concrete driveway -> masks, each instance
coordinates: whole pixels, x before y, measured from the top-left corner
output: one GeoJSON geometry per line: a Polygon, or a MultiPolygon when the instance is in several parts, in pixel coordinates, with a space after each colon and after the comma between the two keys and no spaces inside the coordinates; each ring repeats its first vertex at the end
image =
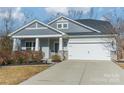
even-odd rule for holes
{"type": "Polygon", "coordinates": [[[102,84],[124,84],[124,70],[114,63],[109,61],[79,61],[77,60],[73,61],[75,60],[71,61],[72,60],[68,61],[62,62],[53,66],[42,72],[27,80],[21,83],[21,85],[82,85],[93,84],[91,85],[97,84],[101,85],[102,84]]]}

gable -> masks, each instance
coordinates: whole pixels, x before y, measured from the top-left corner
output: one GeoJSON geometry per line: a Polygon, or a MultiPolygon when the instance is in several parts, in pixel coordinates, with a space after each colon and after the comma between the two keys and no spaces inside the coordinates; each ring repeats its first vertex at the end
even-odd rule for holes
{"type": "Polygon", "coordinates": [[[65,33],[62,33],[62,32],[51,27],[47,25],[36,20],[32,22],[31,22],[28,24],[24,26],[9,34],[9,36],[22,36],[27,35],[25,36],[32,35],[61,35],[65,33]]]}
{"type": "Polygon", "coordinates": [[[27,28],[36,28],[45,27],[43,25],[37,22],[35,22],[26,27],[27,28]]]}
{"type": "Polygon", "coordinates": [[[57,29],[57,23],[68,23],[68,29],[58,29],[61,30],[63,32],[68,34],[73,33],[84,33],[82,32],[86,33],[90,33],[95,32],[95,33],[99,33],[101,32],[97,31],[96,30],[86,26],[84,26],[79,23],[78,23],[71,21],[72,20],[64,17],[61,17],[49,23],[48,24],[53,27],[57,29]]]}
{"type": "Polygon", "coordinates": [[[45,27],[45,29],[29,29],[27,28],[23,29],[17,33],[13,35],[16,36],[20,36],[21,35],[22,36],[27,35],[25,36],[30,35],[57,35],[61,33],[56,32],[51,29],[49,29],[45,27]]]}

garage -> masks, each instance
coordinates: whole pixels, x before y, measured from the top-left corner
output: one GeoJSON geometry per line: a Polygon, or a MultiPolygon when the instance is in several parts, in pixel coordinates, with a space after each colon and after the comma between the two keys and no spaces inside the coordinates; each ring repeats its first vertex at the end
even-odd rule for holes
{"type": "Polygon", "coordinates": [[[109,60],[111,59],[110,54],[110,43],[102,41],[100,43],[100,40],[96,40],[94,41],[95,40],[90,41],[90,39],[88,42],[84,42],[87,40],[83,41],[85,40],[80,41],[82,40],[70,40],[68,44],[68,59],[79,60],[109,60]]]}

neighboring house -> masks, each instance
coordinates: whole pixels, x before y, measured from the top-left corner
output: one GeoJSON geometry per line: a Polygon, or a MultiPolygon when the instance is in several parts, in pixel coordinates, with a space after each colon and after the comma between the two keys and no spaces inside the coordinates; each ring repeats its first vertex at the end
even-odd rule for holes
{"type": "Polygon", "coordinates": [[[37,20],[35,20],[24,26],[9,34],[9,36],[11,36],[13,40],[13,51],[17,51],[20,50],[24,51],[26,50],[37,51],[41,51],[45,53],[45,58],[50,58],[51,56],[52,55],[57,53],[67,58],[67,59],[80,60],[110,60],[111,58],[111,52],[115,51],[116,46],[114,45],[115,41],[113,33],[113,28],[111,24],[109,22],[105,21],[86,19],[73,20],[63,16],[59,17],[47,24],[45,24],[37,20]],[[17,40],[21,41],[20,42],[20,48],[17,47],[17,40]]]}

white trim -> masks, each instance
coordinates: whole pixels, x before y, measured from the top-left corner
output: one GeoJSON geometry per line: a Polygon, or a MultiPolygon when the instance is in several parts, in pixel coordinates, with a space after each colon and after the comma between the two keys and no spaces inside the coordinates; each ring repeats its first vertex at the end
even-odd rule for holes
{"type": "Polygon", "coordinates": [[[38,23],[36,21],[36,28],[38,28],[38,23]]]}
{"type": "Polygon", "coordinates": [[[63,38],[61,36],[59,39],[59,51],[62,51],[63,49],[63,38]]]}
{"type": "Polygon", "coordinates": [[[68,29],[68,23],[65,23],[64,21],[63,25],[63,29],[68,29]],[[67,24],[67,28],[64,28],[64,24],[67,24]]]}
{"type": "Polygon", "coordinates": [[[51,53],[50,48],[50,39],[48,37],[48,43],[49,53],[48,58],[50,58],[50,51],[51,53]]]}
{"type": "Polygon", "coordinates": [[[39,38],[35,38],[35,51],[39,51],[40,50],[40,46],[38,45],[40,45],[40,41],[39,38]]]}
{"type": "Polygon", "coordinates": [[[33,21],[25,25],[13,32],[8,35],[9,36],[11,36],[16,33],[28,26],[35,22],[37,22],[53,30],[60,33],[60,34],[65,35],[65,33],[58,30],[48,25],[41,22],[37,20],[33,20],[33,21]]]}
{"type": "Polygon", "coordinates": [[[72,38],[70,37],[74,38],[72,37],[76,38],[85,37],[83,38],[88,37],[86,38],[95,37],[93,38],[97,37],[95,38],[100,37],[105,37],[109,38],[110,37],[111,38],[116,36],[114,35],[80,35],[74,36],[72,35],[71,37],[71,35],[68,37],[72,38]]]}
{"type": "Polygon", "coordinates": [[[61,37],[63,35],[20,35],[18,36],[12,36],[12,38],[44,38],[57,37],[61,37]]]}
{"type": "MultiPolygon", "coordinates": [[[[32,49],[30,50],[33,51],[35,50],[35,47],[33,47],[33,43],[35,43],[36,46],[36,44],[34,40],[26,40],[24,46],[25,44],[25,50],[27,50],[26,44],[27,42],[31,42],[31,47],[27,47],[32,49]]],[[[22,47],[21,46],[21,48],[22,48],[22,47]]]]}
{"type": "Polygon", "coordinates": [[[63,23],[57,23],[56,26],[57,24],[57,29],[68,29],[68,22],[61,22],[63,23]],[[60,28],[58,28],[58,25],[61,24],[62,27],[60,28]],[[67,24],[67,28],[64,28],[64,24],[67,24]]]}
{"type": "Polygon", "coordinates": [[[49,29],[46,27],[40,27],[38,28],[25,28],[28,29],[49,29]]]}
{"type": "Polygon", "coordinates": [[[59,20],[56,22],[68,22],[68,20],[67,20],[61,19],[63,20],[59,20]]]}
{"type": "Polygon", "coordinates": [[[17,39],[15,37],[13,40],[13,46],[12,50],[15,51],[17,51],[18,50],[17,45],[17,39]]]}
{"type": "Polygon", "coordinates": [[[101,33],[101,31],[95,29],[89,26],[83,24],[71,19],[64,16],[61,16],[57,18],[48,23],[48,25],[49,25],[57,20],[61,18],[64,18],[73,22],[79,25],[83,26],[96,32],[101,33]]]}
{"type": "Polygon", "coordinates": [[[52,29],[56,31],[57,32],[62,33],[60,34],[65,35],[65,33],[54,28],[48,25],[41,22],[37,20],[37,22],[45,26],[47,26],[47,27],[52,29]]]}
{"type": "Polygon", "coordinates": [[[21,27],[15,31],[9,34],[8,36],[11,36],[16,33],[22,29],[23,29],[28,26],[34,23],[36,20],[34,20],[29,23],[21,27]]]}
{"type": "Polygon", "coordinates": [[[58,29],[62,29],[63,28],[63,24],[62,23],[58,23],[56,24],[57,28],[58,29]],[[58,27],[58,25],[61,25],[61,28],[58,27]]]}

